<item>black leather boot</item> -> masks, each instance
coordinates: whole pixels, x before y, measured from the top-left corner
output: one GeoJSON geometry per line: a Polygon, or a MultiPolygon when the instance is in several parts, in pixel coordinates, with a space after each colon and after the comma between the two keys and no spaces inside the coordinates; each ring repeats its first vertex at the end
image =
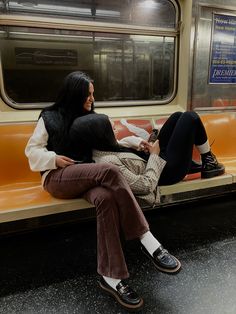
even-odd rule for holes
{"type": "Polygon", "coordinates": [[[210,152],[201,155],[202,161],[202,165],[201,178],[210,178],[221,175],[225,173],[225,169],[224,165],[218,162],[215,155],[210,151],[210,152]]]}

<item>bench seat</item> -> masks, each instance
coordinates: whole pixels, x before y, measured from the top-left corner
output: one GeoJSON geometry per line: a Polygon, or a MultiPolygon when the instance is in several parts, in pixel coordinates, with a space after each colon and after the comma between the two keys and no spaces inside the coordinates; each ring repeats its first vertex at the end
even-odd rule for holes
{"type": "MultiPolygon", "coordinates": [[[[0,222],[7,222],[36,217],[66,212],[94,207],[82,198],[65,200],[57,199],[52,196],[42,189],[40,174],[30,171],[27,159],[24,154],[24,150],[27,142],[35,126],[35,122],[29,123],[1,123],[0,126],[0,189],[0,222]]],[[[179,200],[183,201],[192,198],[197,198],[198,193],[200,197],[208,195],[209,191],[217,193],[235,191],[236,181],[236,121],[234,112],[225,114],[217,114],[203,115],[202,119],[208,133],[210,143],[213,142],[213,152],[216,154],[219,161],[223,162],[226,168],[226,173],[221,176],[209,179],[200,179],[199,174],[189,175],[183,181],[173,185],[160,187],[161,195],[161,202],[160,206],[169,203],[179,200]],[[178,198],[180,194],[183,198],[178,198]]],[[[118,138],[134,134],[133,125],[143,129],[150,133],[153,127],[160,127],[166,118],[158,119],[154,117],[152,118],[128,119],[114,119],[118,132],[118,138]]]]}
{"type": "Polygon", "coordinates": [[[53,197],[48,193],[42,189],[41,185],[38,181],[38,183],[26,183],[10,185],[1,187],[0,192],[0,222],[6,222],[29,218],[38,217],[50,214],[56,214],[81,209],[85,209],[93,206],[85,200],[81,198],[77,199],[71,199],[67,200],[57,199],[53,197]]]}
{"type": "Polygon", "coordinates": [[[211,188],[220,186],[225,185],[231,185],[233,182],[233,178],[231,174],[225,174],[221,176],[208,179],[199,179],[201,178],[193,179],[185,179],[177,184],[164,186],[160,186],[161,195],[166,195],[185,192],[193,191],[198,190],[211,188]]]}

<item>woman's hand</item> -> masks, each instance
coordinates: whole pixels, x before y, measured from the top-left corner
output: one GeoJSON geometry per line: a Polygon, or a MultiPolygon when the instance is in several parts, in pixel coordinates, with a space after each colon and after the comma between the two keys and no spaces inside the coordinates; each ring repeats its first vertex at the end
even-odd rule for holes
{"type": "Polygon", "coordinates": [[[155,154],[159,155],[160,151],[159,140],[157,140],[151,145],[150,145],[149,149],[149,153],[151,154],[155,154]]]}
{"type": "Polygon", "coordinates": [[[138,150],[141,151],[145,151],[143,152],[148,153],[150,148],[151,148],[152,145],[148,142],[144,140],[142,140],[139,145],[138,150]]]}
{"type": "Polygon", "coordinates": [[[56,166],[62,168],[63,168],[70,165],[74,164],[74,160],[68,157],[61,155],[57,155],[56,158],[56,166]]]}

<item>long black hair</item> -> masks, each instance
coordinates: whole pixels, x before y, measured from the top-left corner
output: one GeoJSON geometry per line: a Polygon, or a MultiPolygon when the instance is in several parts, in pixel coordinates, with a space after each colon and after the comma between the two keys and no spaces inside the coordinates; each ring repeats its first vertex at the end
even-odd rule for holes
{"type": "Polygon", "coordinates": [[[108,116],[104,114],[96,114],[92,115],[88,115],[75,119],[70,129],[70,137],[73,148],[74,153],[78,156],[78,158],[84,162],[92,162],[92,150],[95,149],[106,151],[120,151],[120,147],[115,137],[112,127],[111,123],[108,116]]]}
{"type": "Polygon", "coordinates": [[[92,162],[92,150],[95,149],[103,151],[122,152],[131,152],[147,160],[148,156],[143,152],[139,152],[134,149],[120,146],[117,141],[114,133],[112,127],[111,122],[108,116],[104,114],[95,114],[93,115],[88,115],[75,119],[70,129],[69,135],[71,143],[71,147],[75,155],[76,156],[72,158],[78,159],[82,162],[92,162]]]}
{"type": "Polygon", "coordinates": [[[65,78],[62,86],[55,103],[52,105],[42,110],[39,117],[43,118],[49,136],[47,149],[55,151],[58,154],[63,154],[71,157],[71,150],[69,138],[69,130],[74,120],[78,117],[94,113],[94,104],[92,104],[90,111],[85,111],[83,107],[89,95],[89,86],[93,81],[89,76],[82,72],[77,71],[69,74],[65,78]]]}
{"type": "Polygon", "coordinates": [[[66,125],[68,128],[75,118],[88,114],[94,113],[94,103],[92,103],[91,111],[85,112],[83,107],[89,95],[89,84],[93,82],[89,76],[83,72],[75,71],[66,76],[59,92],[56,100],[54,104],[49,107],[45,108],[42,112],[47,111],[58,111],[62,116],[66,125]]]}

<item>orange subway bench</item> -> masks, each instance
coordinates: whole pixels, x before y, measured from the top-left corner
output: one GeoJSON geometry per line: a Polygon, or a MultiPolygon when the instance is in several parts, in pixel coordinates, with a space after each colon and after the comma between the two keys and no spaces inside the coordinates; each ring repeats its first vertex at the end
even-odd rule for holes
{"type": "Polygon", "coordinates": [[[0,125],[0,169],[1,173],[0,180],[0,222],[5,222],[42,216],[50,214],[55,214],[79,209],[92,207],[93,206],[83,199],[61,200],[53,197],[42,188],[41,183],[41,178],[39,173],[31,171],[28,164],[28,161],[24,153],[25,146],[35,127],[35,123],[4,123],[0,125]]]}
{"type": "MultiPolygon", "coordinates": [[[[211,197],[221,195],[227,193],[231,193],[236,191],[236,117],[236,113],[214,113],[212,114],[201,114],[201,118],[206,129],[209,141],[213,152],[217,157],[217,159],[225,165],[225,173],[224,175],[208,179],[201,179],[199,173],[197,174],[187,175],[183,181],[177,184],[168,186],[161,186],[160,191],[162,196],[161,203],[167,203],[197,199],[205,197],[211,197]]],[[[154,121],[157,128],[162,126],[166,119],[165,117],[154,121]]],[[[194,148],[193,153],[193,159],[198,160],[200,157],[194,148]]]]}
{"type": "MultiPolygon", "coordinates": [[[[29,123],[1,123],[0,126],[0,199],[0,222],[7,222],[73,211],[80,210],[88,210],[94,207],[82,198],[67,200],[56,199],[42,189],[40,174],[31,171],[26,157],[24,151],[27,142],[32,133],[35,126],[35,122],[29,123]]],[[[190,176],[178,184],[160,187],[161,193],[161,202],[160,206],[181,201],[212,195],[219,195],[220,193],[231,192],[235,190],[236,176],[236,119],[233,113],[221,114],[203,115],[202,118],[208,132],[210,143],[214,141],[213,146],[213,152],[217,154],[218,159],[224,163],[226,167],[226,174],[219,177],[208,179],[200,179],[199,176],[194,178],[190,176]]],[[[160,119],[157,117],[147,118],[127,119],[113,119],[118,130],[118,138],[135,134],[144,132],[144,135],[151,132],[152,128],[160,126],[160,119]]]]}

